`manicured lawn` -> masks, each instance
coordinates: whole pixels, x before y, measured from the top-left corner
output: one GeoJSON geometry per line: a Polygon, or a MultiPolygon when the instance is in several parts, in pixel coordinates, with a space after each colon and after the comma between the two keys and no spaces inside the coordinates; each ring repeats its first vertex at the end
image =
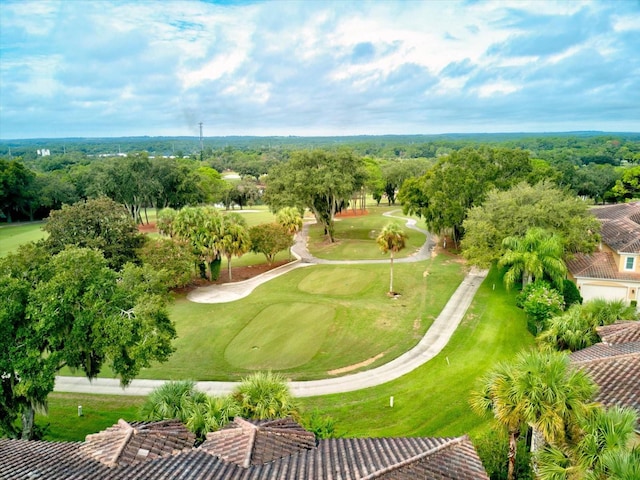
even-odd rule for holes
{"type": "Polygon", "coordinates": [[[178,338],[174,343],[176,350],[168,362],[142,371],[138,378],[216,380],[237,380],[257,369],[279,370],[289,378],[298,380],[325,378],[330,370],[350,366],[382,354],[368,369],[385,363],[411,348],[424,334],[462,279],[462,266],[444,255],[425,262],[395,265],[395,289],[403,294],[398,300],[387,297],[389,268],[388,264],[374,265],[318,265],[295,270],[260,286],[247,298],[224,304],[197,304],[180,297],[172,307],[170,316],[176,323],[178,338]],[[423,274],[428,267],[431,272],[428,277],[423,274]],[[274,354],[270,359],[267,351],[274,354]]]}
{"type": "MultiPolygon", "coordinates": [[[[323,229],[318,225],[312,225],[309,230],[309,250],[315,257],[334,260],[369,259],[381,259],[389,257],[382,254],[375,241],[377,236],[385,225],[391,222],[395,222],[402,226],[408,237],[406,248],[396,254],[396,258],[406,257],[418,250],[425,243],[425,235],[420,233],[405,226],[406,221],[401,219],[385,217],[382,213],[391,212],[397,216],[403,216],[400,206],[392,207],[378,207],[370,205],[366,207],[369,214],[360,216],[337,218],[335,224],[335,231],[336,242],[330,244],[326,241],[323,229]]],[[[418,226],[424,229],[424,222],[418,221],[418,226]]]]}
{"type": "Polygon", "coordinates": [[[46,440],[63,441],[82,441],[87,434],[96,433],[114,424],[121,418],[127,421],[139,420],[138,411],[145,398],[143,397],[65,393],[51,393],[48,398],[48,415],[36,414],[36,423],[41,426],[49,425],[45,436],[46,440]],[[82,406],[83,416],[78,416],[78,405],[82,406]]]}
{"type": "Polygon", "coordinates": [[[296,270],[260,286],[248,298],[225,304],[196,304],[181,297],[173,306],[171,316],[177,327],[176,351],[167,363],[142,371],[140,378],[218,380],[239,379],[257,368],[279,370],[291,379],[314,379],[327,377],[327,371],[358,363],[380,354],[385,355],[371,366],[377,366],[398,356],[415,344],[431,324],[463,277],[461,266],[444,256],[434,259],[429,277],[422,276],[427,263],[397,265],[395,269],[396,289],[403,294],[398,300],[390,299],[387,294],[389,265],[369,265],[347,266],[319,265],[296,270]],[[274,356],[269,360],[263,349],[274,352],[274,356]],[[425,288],[428,279],[430,287],[425,288]]]}
{"type": "MultiPolygon", "coordinates": [[[[479,290],[467,315],[449,343],[442,353],[422,367],[388,384],[352,393],[299,399],[305,411],[317,410],[336,419],[338,432],[345,436],[456,436],[466,434],[477,437],[493,425],[489,419],[476,416],[468,406],[469,393],[483,374],[497,362],[512,358],[519,350],[533,346],[533,338],[527,331],[523,312],[514,306],[514,293],[505,291],[494,270],[479,290]],[[394,395],[394,408],[389,408],[389,398],[394,395]]],[[[86,434],[96,432],[116,422],[120,418],[135,419],[138,405],[143,401],[137,397],[107,396],[53,393],[50,397],[50,416],[41,420],[51,423],[49,438],[57,440],[82,440],[86,434]],[[87,419],[77,419],[77,404],[82,404],[85,411],[92,412],[87,419]]]]}
{"type": "Polygon", "coordinates": [[[29,223],[22,223],[13,225],[9,224],[4,224],[0,225],[0,257],[16,250],[18,246],[32,241],[36,241],[46,237],[47,233],[41,229],[43,222],[31,222],[29,223]]]}
{"type": "Polygon", "coordinates": [[[336,420],[338,431],[349,437],[364,436],[457,436],[467,433],[477,436],[488,427],[490,421],[473,414],[468,405],[469,392],[477,385],[478,379],[497,362],[511,358],[519,351],[533,345],[533,337],[528,333],[523,312],[514,306],[514,294],[506,292],[494,270],[481,287],[463,322],[441,354],[423,366],[397,380],[381,386],[351,393],[310,398],[300,400],[306,410],[317,409],[324,414],[332,416],[336,420]],[[394,396],[394,408],[389,407],[390,396],[394,396]]]}

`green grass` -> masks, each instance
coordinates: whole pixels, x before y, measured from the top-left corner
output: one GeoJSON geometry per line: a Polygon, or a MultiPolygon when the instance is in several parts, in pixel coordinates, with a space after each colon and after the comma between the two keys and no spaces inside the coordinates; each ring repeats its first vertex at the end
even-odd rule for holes
{"type": "Polygon", "coordinates": [[[48,398],[48,415],[36,414],[36,422],[40,427],[48,424],[45,439],[56,441],[82,441],[87,434],[96,433],[114,424],[121,418],[127,421],[139,420],[138,410],[146,397],[83,394],[73,393],[51,393],[48,398]],[[78,405],[82,406],[83,416],[78,416],[78,405]]]}
{"type": "Polygon", "coordinates": [[[423,276],[427,262],[395,265],[395,289],[403,294],[398,301],[387,297],[389,265],[358,265],[357,269],[352,266],[319,265],[295,270],[258,287],[249,297],[232,303],[203,305],[180,299],[173,306],[171,317],[176,323],[178,338],[175,343],[176,351],[166,363],[143,371],[139,377],[164,379],[193,378],[201,380],[234,380],[247,375],[252,370],[232,364],[228,360],[246,354],[247,341],[233,341],[254,322],[272,324],[271,337],[287,336],[293,344],[307,342],[309,322],[315,322],[317,330],[315,354],[305,363],[288,368],[280,368],[281,361],[274,357],[272,365],[264,360],[259,367],[280,371],[291,379],[311,379],[326,378],[327,371],[363,362],[381,353],[385,355],[370,366],[375,367],[400,355],[415,344],[424,334],[464,276],[460,265],[444,257],[434,260],[428,280],[431,288],[425,288],[427,278],[423,276]],[[350,279],[354,270],[364,282],[349,285],[342,284],[342,272],[350,279]],[[308,292],[310,283],[316,283],[320,277],[332,288],[308,292]],[[306,326],[298,337],[297,321],[282,322],[283,318],[293,319],[298,314],[306,326]],[[318,315],[319,310],[327,315],[318,315]]]}
{"type": "Polygon", "coordinates": [[[32,241],[36,241],[46,237],[48,234],[41,229],[43,222],[30,222],[28,223],[22,223],[13,225],[5,224],[0,225],[0,257],[5,256],[9,253],[15,251],[19,245],[27,243],[32,241]]]}
{"type": "Polygon", "coordinates": [[[514,306],[514,293],[505,292],[497,273],[493,271],[481,287],[461,325],[441,354],[420,368],[396,380],[381,386],[350,393],[302,399],[301,403],[306,410],[317,410],[336,419],[338,431],[349,437],[366,436],[456,436],[465,434],[480,435],[490,424],[489,420],[475,415],[468,406],[469,393],[476,386],[480,377],[496,363],[513,357],[515,353],[533,344],[533,338],[527,331],[523,312],[514,306]],[[394,397],[394,408],[389,407],[390,395],[394,397]]]}
{"type": "MultiPolygon", "coordinates": [[[[523,312],[514,306],[515,293],[505,292],[497,272],[492,271],[477,293],[465,318],[441,354],[415,371],[387,384],[352,393],[298,399],[305,411],[311,411],[316,408],[323,414],[332,416],[336,421],[338,433],[348,437],[367,436],[377,437],[394,436],[457,436],[467,433],[476,438],[494,425],[490,419],[476,416],[468,406],[469,394],[483,374],[497,362],[510,359],[519,351],[533,346],[533,338],[527,331],[523,312]],[[389,396],[394,396],[394,408],[389,407],[389,396]]],[[[49,438],[53,440],[82,440],[86,434],[94,433],[116,422],[120,418],[131,420],[136,418],[138,405],[143,401],[138,397],[110,396],[54,393],[50,395],[50,417],[39,417],[39,422],[51,422],[49,438]],[[77,419],[77,404],[82,404],[87,418],[77,419]]]]}
{"type": "Polygon", "coordinates": [[[327,332],[334,321],[335,309],[330,305],[323,305],[304,303],[292,303],[290,304],[273,304],[263,310],[248,324],[238,334],[228,345],[225,351],[225,359],[233,366],[246,369],[259,370],[278,370],[298,367],[309,362],[317,352],[321,343],[325,340],[327,332]]]}
{"type": "MultiPolygon", "coordinates": [[[[326,378],[329,370],[355,365],[383,353],[369,368],[381,365],[400,355],[417,343],[426,331],[463,278],[461,265],[443,256],[425,262],[395,265],[394,289],[403,294],[398,300],[387,297],[389,265],[318,265],[295,270],[258,287],[249,297],[234,302],[221,304],[197,304],[180,297],[173,305],[170,314],[176,325],[178,337],[174,343],[176,350],[167,362],[142,371],[138,378],[166,379],[237,380],[257,369],[257,364],[239,365],[239,359],[262,341],[269,342],[265,348],[277,349],[272,339],[286,337],[289,353],[301,352],[314,337],[313,354],[304,364],[284,365],[282,356],[274,356],[271,364],[264,358],[256,359],[261,369],[269,368],[280,371],[288,378],[300,380],[326,378]],[[267,323],[272,330],[265,339],[259,337],[258,327],[267,323]],[[316,289],[313,294],[308,291],[315,283],[316,289]],[[427,278],[424,273],[428,267],[431,273],[427,278]]],[[[66,369],[62,374],[72,374],[66,369]]]]}
{"type": "MultiPolygon", "coordinates": [[[[385,217],[382,213],[394,211],[394,215],[403,216],[400,207],[379,207],[371,205],[367,207],[368,215],[361,216],[338,218],[335,223],[335,242],[331,244],[327,241],[322,227],[317,224],[313,225],[309,228],[309,250],[315,257],[332,260],[373,259],[381,259],[389,257],[382,254],[375,241],[377,236],[385,225],[391,222],[395,222],[402,226],[408,236],[406,247],[395,255],[396,258],[406,257],[419,250],[425,241],[425,235],[406,227],[403,219],[385,217]]],[[[422,225],[418,221],[418,226],[422,225]]]]}

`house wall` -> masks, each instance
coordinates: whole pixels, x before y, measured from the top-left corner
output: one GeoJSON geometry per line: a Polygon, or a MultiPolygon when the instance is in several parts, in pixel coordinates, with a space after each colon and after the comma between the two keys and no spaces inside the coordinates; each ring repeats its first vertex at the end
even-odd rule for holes
{"type": "Polygon", "coordinates": [[[640,273],[640,255],[633,253],[616,253],[615,256],[616,262],[618,266],[618,271],[623,272],[640,273]],[[628,270],[625,268],[627,260],[630,257],[635,258],[634,265],[634,270],[628,270]]]}
{"type": "Polygon", "coordinates": [[[619,299],[628,302],[640,299],[639,293],[640,287],[640,282],[619,280],[592,279],[588,278],[576,278],[575,281],[582,296],[585,302],[596,298],[604,298],[608,300],[612,300],[619,299]]]}

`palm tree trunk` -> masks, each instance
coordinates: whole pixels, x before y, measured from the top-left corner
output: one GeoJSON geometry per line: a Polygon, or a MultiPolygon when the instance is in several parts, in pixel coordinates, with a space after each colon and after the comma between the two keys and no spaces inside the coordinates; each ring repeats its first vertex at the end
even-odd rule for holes
{"type": "Polygon", "coordinates": [[[517,451],[517,443],[518,431],[509,431],[509,441],[508,464],[508,473],[507,480],[514,480],[515,478],[516,455],[517,451]]]}
{"type": "Polygon", "coordinates": [[[232,279],[231,259],[231,256],[228,256],[228,278],[230,282],[232,279]]]}

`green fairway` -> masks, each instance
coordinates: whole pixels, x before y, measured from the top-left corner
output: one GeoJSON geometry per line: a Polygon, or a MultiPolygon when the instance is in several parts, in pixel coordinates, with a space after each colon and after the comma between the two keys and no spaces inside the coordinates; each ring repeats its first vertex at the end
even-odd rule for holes
{"type": "Polygon", "coordinates": [[[381,386],[351,393],[299,399],[307,411],[316,408],[324,414],[332,416],[336,420],[338,431],[350,437],[365,436],[456,436],[468,433],[477,435],[489,426],[489,420],[475,415],[468,406],[469,393],[477,384],[478,379],[497,362],[511,358],[519,351],[534,345],[533,337],[527,331],[524,313],[515,307],[514,293],[505,292],[497,272],[492,271],[479,290],[465,318],[442,353],[428,363],[407,375],[381,386]],[[389,407],[391,395],[395,398],[393,408],[389,407]]]}
{"type": "MultiPolygon", "coordinates": [[[[368,214],[360,216],[337,218],[335,224],[335,236],[336,240],[333,244],[327,242],[323,228],[317,224],[310,226],[309,231],[309,242],[308,246],[310,253],[319,258],[334,260],[377,259],[388,258],[388,255],[383,255],[375,241],[377,236],[385,225],[391,222],[399,223],[408,236],[406,248],[395,254],[396,258],[406,257],[417,251],[424,243],[426,238],[424,234],[406,227],[406,220],[383,216],[384,212],[391,212],[395,215],[403,217],[400,207],[377,207],[371,205],[367,207],[368,214]]],[[[424,227],[423,222],[418,221],[418,226],[424,227]]]]}
{"type": "Polygon", "coordinates": [[[19,245],[27,243],[32,241],[36,241],[46,237],[48,234],[41,229],[43,222],[31,222],[12,225],[13,224],[4,224],[0,225],[0,256],[4,256],[11,252],[15,251],[19,245]]]}
{"type": "Polygon", "coordinates": [[[329,305],[305,303],[279,303],[267,307],[261,312],[230,342],[225,351],[225,359],[233,366],[245,369],[260,370],[277,370],[293,368],[303,365],[311,360],[324,340],[327,332],[334,322],[335,310],[329,305]]]}
{"type": "MultiPolygon", "coordinates": [[[[469,394],[481,376],[497,362],[512,358],[519,350],[533,346],[533,337],[528,333],[523,312],[514,306],[515,292],[505,292],[497,272],[492,271],[478,292],[463,322],[443,351],[435,358],[415,371],[387,384],[360,391],[319,397],[297,399],[307,412],[317,408],[322,414],[329,415],[336,420],[338,433],[349,437],[366,436],[380,437],[391,436],[457,436],[469,433],[475,438],[492,426],[491,419],[476,416],[468,406],[469,394]],[[390,396],[394,396],[394,407],[389,406],[390,396]]],[[[136,397],[109,396],[53,393],[50,397],[50,417],[39,417],[39,422],[51,422],[49,438],[56,440],[82,440],[86,434],[93,433],[114,423],[120,418],[134,419],[141,400],[136,397]],[[76,413],[77,404],[87,405],[93,413],[88,419],[78,419],[76,413]]]]}
{"type": "Polygon", "coordinates": [[[316,269],[310,273],[298,284],[298,288],[302,291],[312,294],[345,295],[354,295],[368,288],[375,279],[370,274],[366,269],[360,269],[344,267],[336,267],[332,268],[316,269]]]}
{"type": "MultiPolygon", "coordinates": [[[[326,378],[331,370],[347,368],[347,372],[357,371],[356,365],[376,357],[366,368],[373,368],[394,359],[416,344],[432,323],[463,278],[461,264],[444,255],[424,262],[395,265],[395,289],[402,294],[396,299],[387,297],[389,268],[387,264],[354,266],[318,265],[292,271],[260,286],[248,297],[234,302],[221,304],[197,304],[180,297],[171,308],[171,318],[175,321],[178,337],[174,343],[176,350],[166,363],[143,370],[138,377],[159,379],[237,380],[258,369],[278,370],[288,378],[299,380],[326,378]],[[260,350],[278,351],[273,342],[275,338],[286,339],[288,352],[297,352],[288,366],[283,352],[270,358],[260,350]],[[326,286],[304,291],[320,281],[326,286]],[[343,276],[352,282],[348,289],[342,282],[343,276]],[[247,352],[247,348],[260,347],[263,341],[266,346],[247,352]],[[306,358],[298,356],[306,348],[306,358]],[[431,275],[424,275],[428,268],[431,275]]],[[[70,371],[66,368],[60,374],[69,375],[70,371]]],[[[110,374],[106,369],[102,375],[109,378],[110,374]]]]}

